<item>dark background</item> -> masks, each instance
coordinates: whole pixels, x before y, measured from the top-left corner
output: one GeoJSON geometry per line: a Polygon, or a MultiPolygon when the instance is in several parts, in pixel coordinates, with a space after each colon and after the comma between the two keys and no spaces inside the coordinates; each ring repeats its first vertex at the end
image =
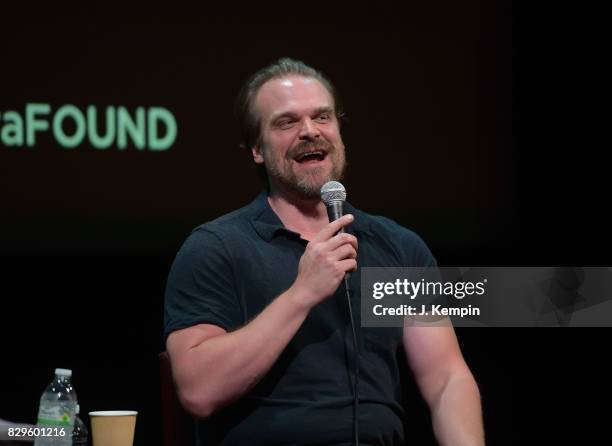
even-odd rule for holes
{"type": "MultiPolygon", "coordinates": [[[[166,152],[109,149],[101,152],[85,145],[70,150],[54,145],[49,133],[39,134],[36,148],[0,147],[2,383],[0,418],[34,423],[40,395],[56,367],[72,368],[82,410],[138,409],[137,444],[160,445],[161,425],[157,354],[162,349],[163,295],[167,273],[177,249],[194,226],[248,203],[261,188],[248,156],[237,148],[237,130],[232,118],[233,99],[246,76],[282,55],[301,59],[325,72],[339,88],[349,118],[343,129],[350,168],[345,182],[351,203],[365,210],[387,216],[418,232],[427,242],[442,266],[601,266],[610,264],[609,169],[607,153],[611,148],[611,13],[605,2],[539,4],[484,1],[459,2],[438,0],[424,5],[384,2],[345,5],[315,4],[217,7],[153,6],[115,9],[110,6],[75,9],[39,6],[3,7],[0,20],[0,113],[13,109],[23,114],[27,102],[88,106],[161,106],[170,109],[178,121],[177,143],[166,152]]],[[[607,427],[593,405],[610,397],[608,353],[612,336],[606,329],[474,329],[457,330],[463,352],[481,388],[489,444],[526,444],[576,438],[585,445],[607,427]]],[[[431,441],[425,409],[414,415],[413,434],[423,445],[431,441]]]]}

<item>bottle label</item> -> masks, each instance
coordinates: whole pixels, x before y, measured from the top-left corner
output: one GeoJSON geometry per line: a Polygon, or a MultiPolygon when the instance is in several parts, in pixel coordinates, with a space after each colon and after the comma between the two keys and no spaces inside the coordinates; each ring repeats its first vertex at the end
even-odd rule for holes
{"type": "Polygon", "coordinates": [[[62,426],[69,427],[73,425],[74,421],[72,417],[70,411],[68,407],[52,406],[47,406],[41,405],[39,411],[37,423],[38,425],[55,426],[62,426]]]}

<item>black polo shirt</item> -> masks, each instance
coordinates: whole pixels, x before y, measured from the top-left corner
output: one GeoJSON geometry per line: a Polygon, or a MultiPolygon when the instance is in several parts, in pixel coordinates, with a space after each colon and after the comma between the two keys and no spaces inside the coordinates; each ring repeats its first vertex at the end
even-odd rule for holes
{"type": "MultiPolygon", "coordinates": [[[[352,440],[352,416],[353,348],[346,296],[341,285],[335,295],[314,308],[266,376],[247,394],[233,404],[200,423],[202,444],[245,445],[324,445],[347,444],[352,440]]],[[[203,323],[214,324],[229,331],[238,329],[260,313],[270,302],[289,288],[296,278],[299,261],[307,243],[299,234],[286,229],[269,205],[266,193],[261,193],[250,205],[195,228],[181,248],[172,266],[167,283],[165,306],[165,336],[176,330],[203,323]]],[[[406,405],[402,392],[402,380],[412,380],[405,366],[401,328],[360,328],[360,269],[350,276],[352,310],[356,320],[360,360],[359,417],[360,443],[376,445],[404,445],[406,405]]],[[[367,214],[356,209],[347,203],[345,212],[354,214],[355,219],[349,229],[359,240],[358,267],[391,266],[434,266],[435,261],[425,243],[413,232],[386,218],[367,214]]]]}

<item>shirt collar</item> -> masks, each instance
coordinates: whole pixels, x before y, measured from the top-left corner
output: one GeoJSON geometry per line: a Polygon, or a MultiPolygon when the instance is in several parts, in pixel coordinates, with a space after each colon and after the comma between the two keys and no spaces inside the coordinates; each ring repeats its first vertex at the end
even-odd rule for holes
{"type": "MultiPolygon", "coordinates": [[[[285,228],[282,222],[278,216],[269,205],[267,191],[262,191],[251,205],[253,210],[250,214],[250,219],[253,226],[258,235],[268,242],[272,240],[276,235],[283,233],[292,237],[300,237],[299,234],[285,228]]],[[[355,209],[350,203],[345,202],[345,213],[350,213],[355,216],[355,220],[347,229],[347,233],[354,233],[363,232],[372,235],[369,223],[369,219],[367,215],[355,209]]]]}

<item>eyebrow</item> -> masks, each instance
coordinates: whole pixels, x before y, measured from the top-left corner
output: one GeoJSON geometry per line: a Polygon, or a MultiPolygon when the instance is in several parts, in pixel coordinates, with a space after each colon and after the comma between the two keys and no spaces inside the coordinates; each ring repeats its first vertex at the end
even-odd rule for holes
{"type": "MultiPolygon", "coordinates": [[[[272,116],[270,122],[275,122],[279,119],[285,117],[296,118],[298,115],[294,112],[289,111],[285,111],[272,116]]],[[[333,115],[333,108],[329,106],[322,106],[314,110],[314,114],[317,115],[324,113],[332,113],[333,115]]]]}

